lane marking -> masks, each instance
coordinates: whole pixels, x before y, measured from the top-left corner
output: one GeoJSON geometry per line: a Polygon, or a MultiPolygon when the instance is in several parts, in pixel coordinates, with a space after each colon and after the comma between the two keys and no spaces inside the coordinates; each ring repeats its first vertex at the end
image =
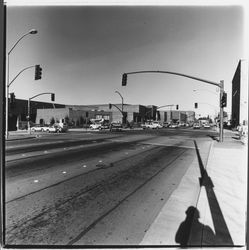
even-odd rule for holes
{"type": "Polygon", "coordinates": [[[40,181],[38,180],[34,180],[34,183],[38,183],[40,181]]]}

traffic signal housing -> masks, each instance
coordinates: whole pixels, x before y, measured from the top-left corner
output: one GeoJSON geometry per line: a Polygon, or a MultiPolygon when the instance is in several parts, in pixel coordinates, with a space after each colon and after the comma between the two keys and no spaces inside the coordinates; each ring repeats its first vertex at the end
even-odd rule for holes
{"type": "Polygon", "coordinates": [[[112,107],[112,104],[110,102],[109,104],[109,109],[113,108],[112,107]]]}
{"type": "Polygon", "coordinates": [[[41,69],[40,65],[35,65],[35,80],[37,80],[41,79],[42,73],[42,67],[41,69]]]}
{"type": "Polygon", "coordinates": [[[127,84],[127,75],[125,72],[122,76],[122,86],[126,86],[127,84]]]}
{"type": "Polygon", "coordinates": [[[222,108],[227,106],[227,93],[225,92],[224,91],[221,99],[221,106],[222,108]]]}
{"type": "Polygon", "coordinates": [[[197,110],[198,107],[198,103],[195,103],[194,106],[197,110]]]}
{"type": "Polygon", "coordinates": [[[51,95],[51,101],[55,101],[55,94],[53,92],[51,95]]]}
{"type": "Polygon", "coordinates": [[[176,110],[180,109],[179,108],[179,105],[176,105],[176,110]]]}
{"type": "Polygon", "coordinates": [[[10,92],[10,104],[14,104],[15,102],[15,95],[13,91],[11,94],[10,92]]]}

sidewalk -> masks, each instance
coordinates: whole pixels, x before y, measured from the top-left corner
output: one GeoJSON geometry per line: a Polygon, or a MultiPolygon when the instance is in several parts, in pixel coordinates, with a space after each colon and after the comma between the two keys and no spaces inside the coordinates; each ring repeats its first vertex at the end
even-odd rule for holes
{"type": "Polygon", "coordinates": [[[27,130],[20,130],[18,131],[9,131],[9,135],[7,141],[20,140],[27,139],[31,139],[39,137],[40,136],[33,133],[29,134],[27,130]]]}
{"type": "Polygon", "coordinates": [[[242,143],[237,137],[236,132],[225,130],[223,144],[213,140],[208,158],[207,163],[203,162],[204,157],[203,152],[196,147],[197,156],[179,185],[165,205],[145,235],[140,245],[185,246],[194,247],[217,246],[230,247],[244,249],[239,246],[245,246],[246,226],[247,190],[247,144],[242,143]]]}

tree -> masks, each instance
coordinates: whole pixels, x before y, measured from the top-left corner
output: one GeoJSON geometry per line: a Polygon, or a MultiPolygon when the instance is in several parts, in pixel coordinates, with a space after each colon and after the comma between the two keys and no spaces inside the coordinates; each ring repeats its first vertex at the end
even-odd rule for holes
{"type": "Polygon", "coordinates": [[[50,120],[50,125],[53,125],[55,122],[55,120],[53,116],[50,120]]]}
{"type": "Polygon", "coordinates": [[[69,122],[69,118],[68,114],[65,118],[65,122],[68,126],[69,122]]]}

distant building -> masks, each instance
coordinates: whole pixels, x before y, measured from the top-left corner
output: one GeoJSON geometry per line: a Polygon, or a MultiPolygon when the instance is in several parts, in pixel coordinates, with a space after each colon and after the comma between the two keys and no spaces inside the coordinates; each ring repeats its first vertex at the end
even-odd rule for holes
{"type": "Polygon", "coordinates": [[[195,112],[193,111],[187,111],[175,110],[171,110],[169,111],[165,111],[163,116],[164,118],[163,122],[174,123],[193,123],[195,119],[195,112]]]}
{"type": "MultiPolygon", "coordinates": [[[[122,104],[112,104],[111,108],[110,110],[109,104],[77,105],[71,105],[48,103],[44,102],[30,101],[30,115],[32,123],[41,124],[49,124],[53,121],[58,122],[65,122],[70,124],[73,126],[82,126],[90,122],[91,119],[104,119],[110,122],[114,122],[143,123],[149,120],[158,120],[162,122],[167,122],[171,121],[180,122],[189,122],[193,120],[194,115],[194,111],[180,111],[176,110],[168,112],[162,111],[157,111],[157,106],[153,105],[148,106],[137,104],[138,105],[126,104],[123,105],[123,116],[122,113],[122,104]]],[[[24,100],[16,99],[14,104],[10,104],[9,115],[9,131],[19,129],[27,128],[28,101],[24,100]]]]}
{"type": "Polygon", "coordinates": [[[92,119],[101,119],[103,118],[108,121],[111,119],[111,112],[98,111],[94,111],[76,110],[72,108],[66,107],[67,108],[49,109],[38,109],[37,112],[36,123],[39,124],[50,124],[52,120],[53,121],[58,122],[67,123],[73,126],[83,126],[83,125],[88,123],[92,119]]]}
{"type": "MultiPolygon", "coordinates": [[[[27,121],[28,111],[28,100],[16,99],[15,99],[14,103],[10,103],[10,98],[9,100],[9,105],[8,126],[8,130],[11,131],[18,129],[19,129],[19,124],[21,124],[21,121],[27,121]]],[[[66,106],[62,104],[60,104],[34,101],[31,101],[30,104],[30,117],[32,122],[35,123],[36,119],[37,109],[44,109],[53,108],[53,109],[62,108],[66,106]]]]}
{"type": "Polygon", "coordinates": [[[231,124],[233,128],[237,127],[240,123],[241,124],[247,125],[248,121],[248,62],[245,60],[240,60],[239,62],[232,81],[232,105],[231,120],[231,124]]]}

